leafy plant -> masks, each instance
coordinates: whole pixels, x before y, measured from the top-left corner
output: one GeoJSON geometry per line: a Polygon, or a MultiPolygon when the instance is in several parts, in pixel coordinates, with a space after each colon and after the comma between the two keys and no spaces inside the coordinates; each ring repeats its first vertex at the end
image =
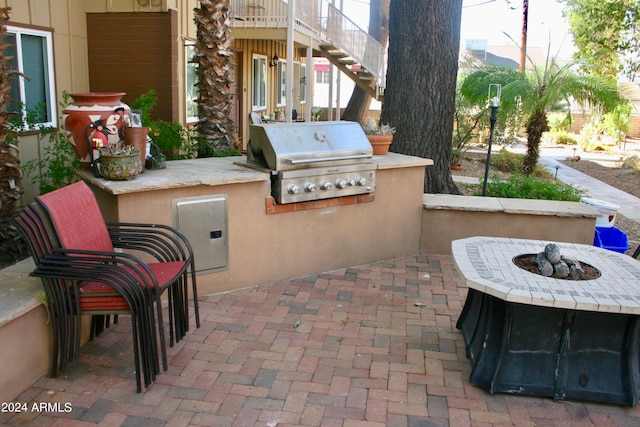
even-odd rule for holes
{"type": "Polygon", "coordinates": [[[182,126],[179,122],[170,122],[162,120],[151,121],[150,128],[150,135],[153,141],[166,155],[169,160],[191,159],[196,157],[199,139],[197,133],[191,128],[182,126]]]}
{"type": "Polygon", "coordinates": [[[150,89],[145,93],[141,95],[137,98],[129,105],[132,110],[138,110],[141,112],[141,116],[142,124],[146,125],[151,122],[151,117],[150,113],[153,108],[157,105],[157,98],[156,93],[154,89],[150,89]]]}
{"type": "Polygon", "coordinates": [[[75,154],[71,143],[63,131],[53,128],[44,128],[41,132],[42,136],[48,138],[49,144],[44,148],[42,157],[38,159],[32,159],[24,164],[23,170],[27,175],[31,175],[32,182],[38,185],[40,194],[44,194],[78,181],[79,178],[75,175],[75,171],[81,167],[80,161],[75,154]]]}
{"type": "Polygon", "coordinates": [[[115,144],[110,146],[104,147],[99,149],[101,156],[105,155],[108,156],[121,156],[136,155],[140,154],[140,150],[134,146],[128,145],[115,144]]]}
{"type": "MultiPolygon", "coordinates": [[[[75,171],[81,167],[81,163],[76,155],[62,124],[59,128],[47,127],[40,129],[40,134],[43,139],[47,139],[48,143],[43,150],[43,156],[36,159],[30,160],[23,165],[22,170],[26,175],[30,175],[33,183],[38,185],[40,194],[44,194],[78,181],[75,171]]],[[[59,104],[61,112],[71,103],[71,99],[67,92],[63,90],[62,99],[59,104]]],[[[14,123],[15,129],[29,129],[29,122],[25,124],[14,123]]],[[[27,117],[37,116],[38,112],[27,112],[27,117]]]]}
{"type": "MultiPolygon", "coordinates": [[[[531,175],[524,175],[517,172],[506,181],[501,180],[497,175],[493,175],[487,183],[486,195],[491,197],[514,198],[545,200],[568,201],[579,201],[586,191],[581,189],[555,181],[537,178],[531,175]]],[[[480,195],[480,192],[474,195],[480,195]]]]}
{"type": "Polygon", "coordinates": [[[387,124],[382,124],[378,125],[373,118],[369,118],[366,122],[362,124],[362,128],[366,135],[393,135],[397,129],[387,124]]]}
{"type": "MultiPolygon", "coordinates": [[[[503,172],[512,173],[518,173],[522,166],[523,160],[525,155],[512,152],[503,148],[498,152],[492,155],[491,160],[491,164],[499,170],[503,172]]],[[[532,175],[540,177],[549,177],[549,173],[539,164],[537,164],[532,175]]]]}
{"type": "Polygon", "coordinates": [[[632,110],[632,105],[628,101],[617,106],[611,111],[603,115],[599,128],[602,133],[612,138],[618,144],[624,140],[625,136],[629,131],[631,127],[631,119],[630,115],[632,110]]]}
{"type": "Polygon", "coordinates": [[[559,131],[553,131],[549,132],[549,136],[553,142],[553,143],[557,144],[572,145],[577,145],[579,141],[578,136],[575,134],[570,132],[558,130],[559,131]]]}

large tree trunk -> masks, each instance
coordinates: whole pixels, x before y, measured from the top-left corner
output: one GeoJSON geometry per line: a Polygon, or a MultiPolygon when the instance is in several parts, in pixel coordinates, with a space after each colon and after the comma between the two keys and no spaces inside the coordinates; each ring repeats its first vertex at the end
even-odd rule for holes
{"type": "Polygon", "coordinates": [[[195,127],[199,134],[215,149],[228,150],[233,148],[232,135],[235,126],[231,115],[233,93],[231,88],[233,81],[232,69],[235,65],[232,60],[233,54],[230,49],[232,40],[229,27],[231,18],[228,0],[201,1],[201,8],[194,9],[194,20],[197,28],[196,59],[198,64],[197,71],[199,97],[197,101],[199,120],[195,127]]]}
{"type": "MultiPolygon", "coordinates": [[[[384,46],[386,46],[389,31],[388,27],[389,5],[390,0],[370,0],[369,34],[384,46]]],[[[372,99],[365,90],[356,85],[342,116],[342,120],[359,122],[363,122],[367,112],[369,110],[372,99]]]]}
{"type": "Polygon", "coordinates": [[[435,165],[426,167],[424,192],[460,194],[450,174],[450,160],[452,149],[452,140],[459,47],[462,0],[392,0],[390,5],[389,38],[389,60],[385,98],[382,108],[381,121],[397,128],[391,150],[395,152],[433,159],[435,165]]]}
{"type": "Polygon", "coordinates": [[[546,113],[544,110],[534,114],[529,120],[526,127],[527,135],[527,151],[523,163],[522,173],[529,175],[533,173],[537,164],[539,157],[539,147],[542,136],[543,133],[548,130],[548,123],[546,117],[546,113]]]}

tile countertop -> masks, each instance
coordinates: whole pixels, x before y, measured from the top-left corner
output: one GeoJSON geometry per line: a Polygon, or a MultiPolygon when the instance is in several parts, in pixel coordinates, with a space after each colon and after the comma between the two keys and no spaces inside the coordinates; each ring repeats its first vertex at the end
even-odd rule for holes
{"type": "MultiPolygon", "coordinates": [[[[264,181],[269,181],[269,174],[240,164],[246,163],[246,157],[242,156],[235,157],[223,157],[173,161],[168,161],[165,169],[145,170],[145,172],[128,181],[124,180],[117,181],[94,177],[90,171],[84,170],[77,171],[77,175],[84,180],[113,195],[126,194],[144,191],[166,189],[190,186],[208,185],[213,186],[264,181]]],[[[388,169],[424,166],[433,165],[433,160],[392,153],[380,156],[373,156],[373,160],[379,170],[388,169]]]]}
{"type": "Polygon", "coordinates": [[[591,280],[571,280],[551,278],[529,272],[520,268],[513,263],[512,259],[519,255],[541,253],[548,242],[535,240],[486,237],[477,236],[452,241],[452,251],[455,262],[468,287],[494,296],[510,302],[569,309],[618,313],[640,314],[640,262],[629,256],[590,245],[557,242],[562,255],[574,258],[597,268],[602,273],[599,278],[591,280]]]}

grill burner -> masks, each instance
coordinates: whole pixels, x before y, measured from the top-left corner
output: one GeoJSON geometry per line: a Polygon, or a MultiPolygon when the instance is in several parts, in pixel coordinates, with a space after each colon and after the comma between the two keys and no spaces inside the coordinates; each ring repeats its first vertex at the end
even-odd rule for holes
{"type": "Polygon", "coordinates": [[[359,124],[354,122],[312,122],[308,123],[250,125],[250,139],[247,149],[247,165],[256,168],[271,171],[272,196],[281,204],[371,193],[375,188],[375,173],[376,165],[372,161],[372,148],[359,124]]]}

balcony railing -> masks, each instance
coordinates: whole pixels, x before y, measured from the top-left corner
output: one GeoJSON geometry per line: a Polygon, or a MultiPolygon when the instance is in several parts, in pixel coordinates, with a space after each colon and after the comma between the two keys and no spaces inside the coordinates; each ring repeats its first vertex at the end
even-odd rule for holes
{"type": "MultiPolygon", "coordinates": [[[[306,34],[322,43],[329,43],[343,51],[350,56],[372,75],[376,80],[378,88],[383,87],[386,71],[384,47],[354,22],[342,13],[326,0],[289,0],[295,2],[295,27],[296,31],[306,34]]],[[[231,27],[242,28],[254,28],[259,29],[284,28],[288,27],[288,2],[284,0],[231,0],[231,9],[234,19],[231,27]]]]}

